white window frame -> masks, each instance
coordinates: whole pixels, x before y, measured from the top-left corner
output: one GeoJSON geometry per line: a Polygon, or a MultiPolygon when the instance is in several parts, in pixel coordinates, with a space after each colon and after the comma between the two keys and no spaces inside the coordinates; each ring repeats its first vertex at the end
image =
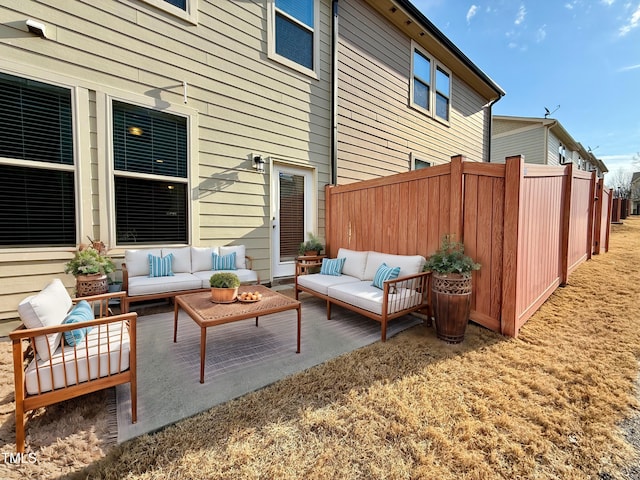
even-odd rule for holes
{"type": "Polygon", "coordinates": [[[171,4],[165,0],[141,0],[144,2],[177,17],[194,24],[198,24],[198,0],[186,0],[186,10],[183,10],[171,4]]]}
{"type": "Polygon", "coordinates": [[[438,61],[419,44],[412,40],[411,45],[411,64],[409,92],[409,106],[443,124],[449,126],[451,117],[451,108],[453,93],[453,76],[451,70],[438,61]],[[429,93],[429,108],[427,109],[420,105],[414,102],[414,56],[416,51],[429,60],[430,64],[429,93]],[[437,93],[436,72],[439,69],[449,77],[449,90],[447,115],[447,119],[441,117],[437,115],[436,110],[437,93]]]}
{"type": "MultiPolygon", "coordinates": [[[[313,0],[314,4],[314,24],[311,30],[313,34],[313,68],[309,69],[302,65],[283,56],[276,53],[276,10],[298,24],[295,18],[291,17],[284,12],[280,12],[275,5],[275,0],[268,0],[268,58],[315,79],[318,79],[320,47],[320,0],[313,0]]],[[[304,25],[306,29],[309,26],[304,25]]]]}
{"type": "MultiPolygon", "coordinates": [[[[116,231],[115,204],[115,176],[144,179],[156,181],[161,180],[186,184],[187,197],[186,218],[188,223],[186,233],[187,240],[186,245],[191,244],[195,234],[194,220],[199,214],[198,202],[192,202],[191,186],[195,181],[193,165],[193,153],[195,149],[194,141],[195,141],[194,133],[198,127],[196,113],[189,108],[173,105],[164,109],[157,109],[153,102],[139,100],[136,95],[120,95],[106,94],[105,99],[106,129],[108,144],[105,161],[107,174],[105,179],[108,183],[107,187],[109,192],[108,207],[109,212],[107,222],[109,226],[108,236],[110,245],[118,247],[127,247],[127,243],[117,241],[116,231]],[[117,171],[114,164],[113,119],[113,100],[140,107],[186,118],[187,122],[187,177],[175,177],[132,172],[117,171]]],[[[175,246],[182,246],[185,244],[175,244],[175,246]]]]}
{"type": "Polygon", "coordinates": [[[416,166],[416,162],[421,162],[427,165],[425,166],[427,167],[431,167],[435,164],[431,161],[425,160],[418,156],[412,152],[410,154],[410,170],[417,170],[416,166]]]}

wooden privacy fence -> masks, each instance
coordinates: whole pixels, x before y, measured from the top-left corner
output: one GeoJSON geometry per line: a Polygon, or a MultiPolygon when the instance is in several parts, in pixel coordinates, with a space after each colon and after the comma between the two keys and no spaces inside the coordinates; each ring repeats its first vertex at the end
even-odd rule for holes
{"type": "Polygon", "coordinates": [[[483,266],[474,274],[471,319],[486,327],[510,336],[517,336],[519,329],[559,285],[566,283],[568,276],[579,264],[608,246],[609,222],[611,211],[611,192],[591,173],[577,170],[571,165],[556,167],[525,164],[523,157],[509,157],[504,164],[468,162],[458,155],[448,164],[341,186],[326,186],[326,248],[329,255],[334,257],[340,247],[398,254],[421,254],[428,257],[437,249],[444,235],[451,234],[464,242],[466,252],[483,266]]]}

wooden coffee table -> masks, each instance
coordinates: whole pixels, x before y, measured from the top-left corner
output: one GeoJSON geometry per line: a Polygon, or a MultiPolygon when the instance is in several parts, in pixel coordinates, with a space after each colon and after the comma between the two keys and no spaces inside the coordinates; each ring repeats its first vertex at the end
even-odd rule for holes
{"type": "Polygon", "coordinates": [[[239,286],[239,294],[245,291],[262,293],[262,300],[251,303],[243,303],[239,301],[228,304],[219,304],[211,302],[211,292],[203,292],[176,296],[174,311],[174,343],[177,342],[178,316],[181,307],[201,329],[200,349],[200,383],[204,383],[204,374],[206,351],[206,332],[208,327],[254,318],[258,327],[258,317],[289,310],[297,310],[297,348],[296,353],[300,353],[301,319],[301,302],[259,285],[239,286]]]}

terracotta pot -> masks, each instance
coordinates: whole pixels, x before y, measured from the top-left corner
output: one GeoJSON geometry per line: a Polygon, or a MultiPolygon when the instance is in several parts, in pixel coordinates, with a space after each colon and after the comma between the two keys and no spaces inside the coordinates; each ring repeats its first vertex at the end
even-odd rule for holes
{"type": "Polygon", "coordinates": [[[218,303],[231,303],[235,301],[237,296],[238,288],[217,288],[211,287],[211,298],[213,302],[218,303]]]}
{"type": "Polygon", "coordinates": [[[104,274],[93,274],[89,275],[78,275],[76,278],[76,297],[83,297],[101,294],[108,292],[108,277],[104,274]]]}
{"type": "Polygon", "coordinates": [[[463,341],[470,314],[470,306],[472,287],[471,277],[466,277],[460,274],[439,274],[434,272],[432,276],[432,300],[436,326],[437,337],[449,343],[459,343],[463,341]]]}

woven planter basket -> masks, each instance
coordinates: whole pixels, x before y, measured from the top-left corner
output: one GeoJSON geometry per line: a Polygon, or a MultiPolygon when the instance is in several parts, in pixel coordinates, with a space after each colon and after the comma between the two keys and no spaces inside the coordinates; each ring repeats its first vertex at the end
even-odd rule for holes
{"type": "Polygon", "coordinates": [[[91,275],[78,275],[76,278],[76,297],[83,297],[101,294],[108,292],[108,277],[104,274],[95,274],[91,275]]]}
{"type": "Polygon", "coordinates": [[[465,277],[459,274],[439,274],[434,272],[432,279],[432,298],[436,327],[436,331],[438,338],[449,343],[459,343],[463,341],[469,318],[472,287],[471,277],[465,277]]]}

